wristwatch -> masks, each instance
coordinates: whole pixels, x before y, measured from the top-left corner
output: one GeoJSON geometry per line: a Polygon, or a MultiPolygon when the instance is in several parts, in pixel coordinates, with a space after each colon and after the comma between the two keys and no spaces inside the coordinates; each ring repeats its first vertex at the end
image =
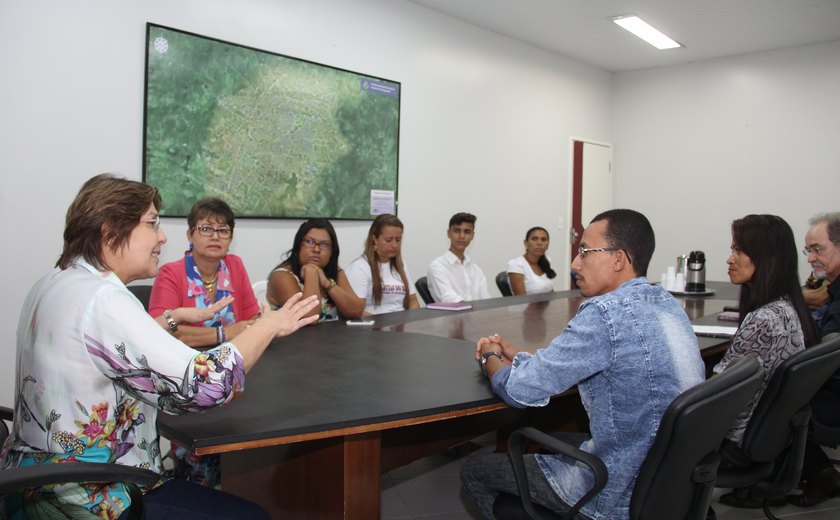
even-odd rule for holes
{"type": "Polygon", "coordinates": [[[178,330],[178,325],[174,319],[171,310],[165,310],[163,315],[168,325],[170,333],[174,334],[178,330]]]}
{"type": "Polygon", "coordinates": [[[487,361],[489,357],[497,357],[500,361],[504,361],[500,353],[495,351],[488,351],[481,355],[479,363],[480,363],[480,368],[482,373],[486,378],[487,374],[487,361]]]}
{"type": "Polygon", "coordinates": [[[327,293],[335,287],[337,286],[337,282],[333,279],[332,278],[328,278],[328,282],[329,282],[328,286],[325,290],[326,294],[327,293]]]}

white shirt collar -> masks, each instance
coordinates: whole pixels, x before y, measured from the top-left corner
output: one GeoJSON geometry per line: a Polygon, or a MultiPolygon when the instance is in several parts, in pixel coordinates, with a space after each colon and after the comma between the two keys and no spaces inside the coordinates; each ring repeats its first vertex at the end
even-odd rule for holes
{"type": "MultiPolygon", "coordinates": [[[[447,249],[446,253],[443,255],[450,264],[460,264],[462,263],[458,257],[451,250],[447,249]]],[[[465,252],[464,257],[463,265],[468,265],[471,261],[470,257],[465,252]]]]}
{"type": "Polygon", "coordinates": [[[102,271],[98,269],[81,256],[74,259],[71,265],[76,265],[91,272],[92,273],[98,275],[112,283],[121,287],[125,287],[125,285],[113,271],[102,271]]]}

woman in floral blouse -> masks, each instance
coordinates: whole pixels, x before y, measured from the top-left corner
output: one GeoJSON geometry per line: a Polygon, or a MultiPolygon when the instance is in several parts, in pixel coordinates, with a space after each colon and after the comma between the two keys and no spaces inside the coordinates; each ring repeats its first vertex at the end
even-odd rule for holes
{"type": "Polygon", "coordinates": [[[819,342],[821,336],[803,300],[798,273],[798,252],[792,230],[784,220],[774,215],[748,215],[732,222],[732,235],[731,254],[727,260],[730,281],[741,286],[739,300],[740,324],[723,359],[714,367],[714,373],[720,373],[735,359],[746,356],[757,357],[765,370],[764,383],[739,417],[726,438],[740,446],[744,431],[753,410],[777,366],[791,355],[819,342]]]}
{"type": "MultiPolygon", "coordinates": [[[[318,304],[317,299],[291,299],[281,310],[268,312],[234,340],[202,352],[189,348],[156,323],[124,284],[156,275],[158,268],[158,257],[166,238],[159,226],[160,197],[156,189],[140,183],[101,174],[86,182],[67,212],[63,251],[56,268],[35,284],[22,307],[17,334],[17,365],[14,425],[2,453],[2,468],[39,464],[85,462],[116,463],[162,471],[159,441],[155,426],[158,409],[171,414],[198,412],[227,403],[244,390],[245,376],[273,338],[287,335],[316,319],[302,317],[318,304]]],[[[83,517],[118,518],[131,504],[123,485],[96,485],[69,484],[39,488],[5,498],[9,517],[83,517]]],[[[172,480],[148,492],[144,501],[150,519],[174,513],[180,518],[267,517],[259,507],[222,492],[172,480]]]]}
{"type": "MultiPolygon", "coordinates": [[[[747,356],[756,357],[764,369],[763,384],[739,415],[721,446],[722,464],[730,466],[744,465],[748,460],[741,450],[743,436],[754,409],[776,369],[786,358],[820,342],[820,334],[805,304],[799,281],[798,268],[798,252],[792,230],[784,220],[774,215],[748,215],[732,223],[731,254],[727,260],[730,281],[741,286],[739,300],[740,323],[728,349],[721,360],[713,369],[716,374],[722,372],[736,359],[747,356]]],[[[721,496],[720,502],[736,507],[761,507],[763,499],[751,495],[746,488],[721,496]]]]}

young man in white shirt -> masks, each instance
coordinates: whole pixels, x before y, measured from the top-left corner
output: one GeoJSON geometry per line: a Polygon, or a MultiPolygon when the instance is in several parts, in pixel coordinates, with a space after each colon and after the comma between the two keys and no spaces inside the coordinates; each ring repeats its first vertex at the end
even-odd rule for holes
{"type": "Polygon", "coordinates": [[[429,265],[427,275],[429,289],[435,302],[456,302],[477,300],[490,297],[485,276],[481,269],[464,253],[474,237],[476,216],[462,212],[456,214],[450,219],[447,234],[450,240],[450,247],[448,251],[436,259],[429,265]]]}

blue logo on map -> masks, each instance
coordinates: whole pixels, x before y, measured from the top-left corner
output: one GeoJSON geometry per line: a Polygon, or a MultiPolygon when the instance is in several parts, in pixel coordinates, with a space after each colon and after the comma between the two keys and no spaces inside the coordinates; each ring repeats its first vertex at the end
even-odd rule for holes
{"type": "Polygon", "coordinates": [[[361,88],[363,91],[394,97],[399,97],[399,86],[394,84],[369,78],[360,78],[361,88]]]}

